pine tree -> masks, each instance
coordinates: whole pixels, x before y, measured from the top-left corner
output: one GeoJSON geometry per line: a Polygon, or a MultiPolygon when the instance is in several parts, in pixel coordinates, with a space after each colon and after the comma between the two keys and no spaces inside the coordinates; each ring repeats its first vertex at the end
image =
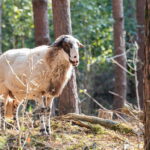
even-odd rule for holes
{"type": "MultiPolygon", "coordinates": [[[[66,34],[72,34],[71,20],[70,9],[70,0],[52,0],[53,18],[54,26],[55,38],[56,38],[61,35],[66,34]]],[[[59,109],[59,113],[60,115],[69,113],[74,112],[78,113],[79,112],[78,107],[78,96],[77,92],[76,79],[75,70],[73,70],[73,74],[70,80],[64,89],[62,93],[59,98],[59,103],[58,105],[59,109]]]]}
{"type": "Polygon", "coordinates": [[[125,48],[125,43],[124,26],[124,21],[123,4],[123,0],[113,0],[112,2],[113,6],[113,10],[114,26],[114,49],[116,57],[117,55],[119,56],[115,58],[115,60],[119,65],[116,64],[115,67],[115,90],[116,96],[114,97],[114,101],[113,105],[114,109],[122,108],[124,106],[126,98],[126,92],[127,88],[126,81],[126,70],[125,72],[126,67],[126,63],[125,48]],[[125,69],[123,69],[119,66],[121,66],[125,69]]]}

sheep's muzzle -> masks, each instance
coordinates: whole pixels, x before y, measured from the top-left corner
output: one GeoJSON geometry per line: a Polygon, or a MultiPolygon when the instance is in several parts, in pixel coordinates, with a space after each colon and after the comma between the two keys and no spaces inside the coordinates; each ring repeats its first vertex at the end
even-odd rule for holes
{"type": "Polygon", "coordinates": [[[79,61],[75,60],[77,61],[74,61],[70,60],[71,64],[76,67],[79,65],[79,61]]]}

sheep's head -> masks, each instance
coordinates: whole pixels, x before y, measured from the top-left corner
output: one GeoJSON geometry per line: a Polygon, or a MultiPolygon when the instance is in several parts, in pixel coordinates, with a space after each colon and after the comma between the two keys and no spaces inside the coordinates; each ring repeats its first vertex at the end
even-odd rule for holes
{"type": "Polygon", "coordinates": [[[53,46],[63,48],[64,51],[69,55],[69,59],[73,66],[78,66],[79,62],[79,48],[85,47],[79,42],[79,40],[70,35],[61,35],[61,36],[57,38],[53,45],[53,46]]]}

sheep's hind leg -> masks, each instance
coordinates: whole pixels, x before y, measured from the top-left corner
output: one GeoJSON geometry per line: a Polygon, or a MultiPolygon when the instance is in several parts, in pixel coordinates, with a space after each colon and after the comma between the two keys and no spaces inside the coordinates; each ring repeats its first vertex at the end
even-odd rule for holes
{"type": "Polygon", "coordinates": [[[16,99],[14,99],[13,102],[13,115],[14,125],[15,129],[21,130],[20,129],[19,116],[18,114],[20,106],[22,105],[24,101],[20,101],[22,102],[20,104],[19,101],[16,99]]]}
{"type": "Polygon", "coordinates": [[[5,114],[4,105],[5,105],[3,100],[1,100],[0,103],[0,128],[1,130],[5,130],[5,114]]]}

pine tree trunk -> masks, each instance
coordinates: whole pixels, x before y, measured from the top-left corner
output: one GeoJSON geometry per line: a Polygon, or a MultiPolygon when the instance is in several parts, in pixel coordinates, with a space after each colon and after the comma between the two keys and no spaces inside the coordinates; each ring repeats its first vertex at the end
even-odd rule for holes
{"type": "Polygon", "coordinates": [[[137,0],[136,3],[136,7],[137,23],[137,41],[139,49],[138,50],[138,55],[137,70],[138,87],[138,89],[140,104],[141,109],[143,109],[144,104],[143,99],[143,90],[140,89],[143,89],[143,72],[144,56],[144,6],[145,0],[137,0]]]}
{"type": "MultiPolygon", "coordinates": [[[[72,34],[71,22],[70,9],[70,0],[52,0],[53,18],[54,27],[55,37],[56,38],[61,35],[66,34],[72,34]]],[[[75,71],[73,71],[73,74],[70,80],[64,89],[62,93],[59,98],[59,105],[58,103],[59,111],[59,115],[61,115],[73,112],[78,113],[79,113],[78,104],[78,98],[76,82],[76,78],[75,71]]]]}
{"type": "Polygon", "coordinates": [[[48,16],[48,0],[32,0],[33,8],[34,19],[35,31],[35,39],[37,47],[39,45],[49,45],[50,43],[49,31],[48,16]]]}
{"type": "Polygon", "coordinates": [[[55,38],[56,38],[61,35],[64,34],[72,34],[71,20],[70,9],[70,0],[52,0],[53,17],[54,28],[55,38]]]}
{"type": "Polygon", "coordinates": [[[0,54],[2,54],[2,0],[0,0],[0,54]]]}
{"type": "Polygon", "coordinates": [[[144,137],[145,143],[145,150],[150,150],[150,0],[146,0],[145,16],[146,18],[145,23],[146,21],[145,28],[146,28],[145,31],[145,36],[146,34],[145,41],[146,43],[144,55],[145,59],[144,70],[144,107],[145,117],[144,119],[145,123],[144,121],[145,127],[145,139],[144,137]]]}
{"type": "MultiPolygon", "coordinates": [[[[48,0],[32,0],[33,11],[34,19],[34,24],[35,28],[34,26],[35,32],[35,40],[36,46],[45,45],[49,45],[50,43],[49,31],[48,14],[48,0]]],[[[32,105],[36,105],[34,100],[32,105]]],[[[52,110],[53,112],[53,107],[52,110]]]]}
{"type": "MultiPolygon", "coordinates": [[[[120,54],[124,54],[125,52],[125,43],[124,26],[124,22],[123,5],[123,0],[113,0],[112,2],[113,6],[113,10],[114,26],[114,43],[115,55],[121,55],[114,60],[119,64],[126,69],[126,55],[122,55],[120,54]]],[[[126,71],[122,69],[122,68],[117,65],[115,65],[115,93],[119,96],[115,96],[114,98],[114,102],[113,105],[114,109],[122,108],[124,106],[126,98],[126,91],[127,87],[126,82],[126,71]]]]}

